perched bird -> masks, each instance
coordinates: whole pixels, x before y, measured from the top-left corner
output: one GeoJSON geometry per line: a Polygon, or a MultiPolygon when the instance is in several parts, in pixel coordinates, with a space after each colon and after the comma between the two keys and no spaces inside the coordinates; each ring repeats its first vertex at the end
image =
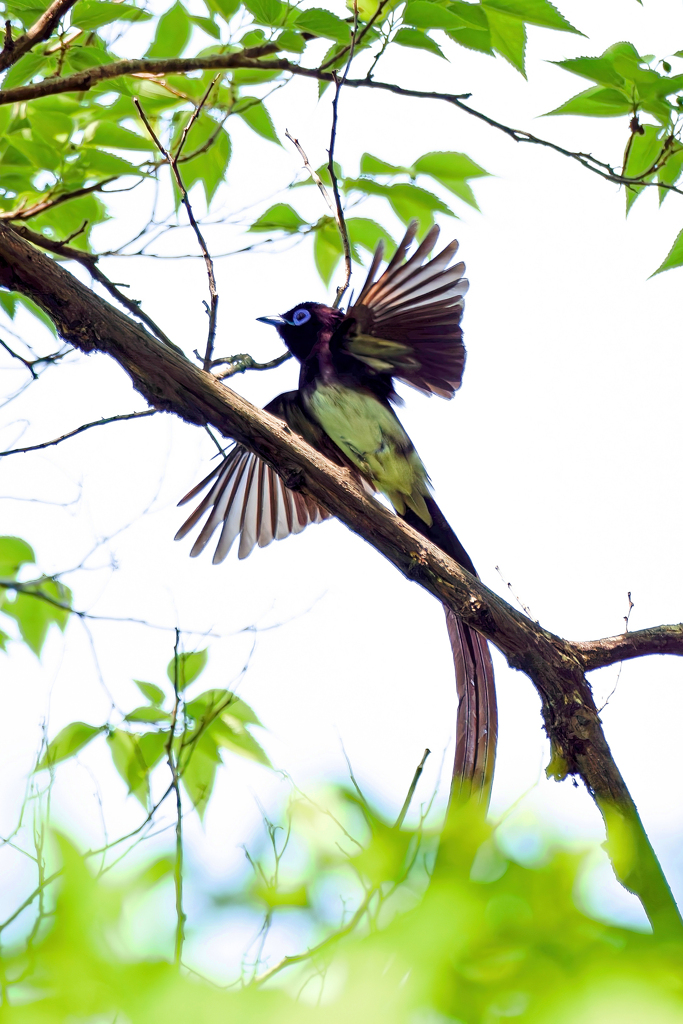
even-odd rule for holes
{"type": "MultiPolygon", "coordinates": [[[[317,302],[303,302],[280,316],[258,318],[276,327],[284,343],[301,365],[298,390],[282,394],[265,407],[332,462],[350,469],[368,491],[384,493],[399,516],[476,576],[475,568],[432,496],[428,473],[392,406],[400,401],[393,388],[397,379],[426,394],[451,399],[461,383],[466,358],[460,325],[468,282],[464,278],[464,263],[448,267],[459,246],[456,240],[425,264],[438,239],[439,227],[433,227],[413,254],[405,259],[418,227],[414,221],[381,276],[374,281],[383,258],[383,243],[378,246],[359,297],[346,312],[317,302]]],[[[239,534],[239,558],[246,557],[257,543],[260,547],[330,517],[330,513],[310,496],[290,490],[274,470],[238,443],[224,460],[179,503],[184,504],[211,485],[207,494],[175,536],[179,541],[210,511],[190,554],[196,556],[204,549],[217,527],[222,526],[213,562],[222,562],[239,534]]],[[[461,794],[487,798],[492,777],[497,733],[497,720],[493,671],[487,642],[446,607],[447,626],[453,652],[459,699],[454,776],[461,794]]]]}

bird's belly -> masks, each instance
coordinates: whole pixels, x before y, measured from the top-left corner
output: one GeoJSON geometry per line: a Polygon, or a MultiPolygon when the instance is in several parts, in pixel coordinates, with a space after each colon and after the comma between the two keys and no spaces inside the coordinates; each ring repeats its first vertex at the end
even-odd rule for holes
{"type": "Polygon", "coordinates": [[[426,471],[408,436],[392,410],[375,398],[371,393],[349,388],[339,384],[319,384],[305,396],[309,412],[331,439],[375,486],[390,499],[399,513],[403,512],[407,503],[427,522],[431,520],[424,503],[424,497],[429,491],[426,471]]]}

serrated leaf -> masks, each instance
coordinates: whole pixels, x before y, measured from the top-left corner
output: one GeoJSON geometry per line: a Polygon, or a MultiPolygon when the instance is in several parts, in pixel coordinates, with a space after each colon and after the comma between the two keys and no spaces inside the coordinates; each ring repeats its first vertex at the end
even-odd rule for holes
{"type": "Polygon", "coordinates": [[[364,218],[347,218],[346,222],[350,240],[353,246],[360,245],[372,254],[381,240],[385,245],[385,251],[395,250],[396,244],[393,238],[382,226],[372,219],[364,218]]]}
{"type": "Polygon", "coordinates": [[[632,112],[633,104],[624,94],[615,90],[597,86],[576,95],[557,108],[542,116],[565,115],[582,115],[598,117],[615,117],[632,112]]]}
{"type": "Polygon", "coordinates": [[[392,42],[405,47],[425,50],[445,59],[443,52],[435,40],[434,40],[424,32],[414,28],[404,28],[398,30],[392,40],[392,42]]]}
{"type": "Polygon", "coordinates": [[[171,721],[171,715],[167,712],[157,707],[146,705],[137,708],[125,716],[125,722],[138,722],[142,723],[155,724],[162,721],[171,721]]]}
{"type": "Polygon", "coordinates": [[[202,673],[207,663],[208,657],[208,648],[194,652],[186,652],[180,653],[170,661],[167,667],[167,675],[171,682],[177,687],[178,691],[182,691],[202,673]]]}
{"type": "Polygon", "coordinates": [[[177,2],[161,17],[158,22],[154,40],[146,54],[146,58],[161,57],[167,58],[179,56],[185,48],[190,38],[192,27],[188,14],[181,3],[177,2]]]}
{"type": "Polygon", "coordinates": [[[407,25],[423,29],[436,29],[451,30],[463,27],[463,20],[451,10],[428,0],[409,0],[404,9],[403,20],[407,25]]]}
{"type": "Polygon", "coordinates": [[[601,57],[583,57],[551,62],[560,67],[572,73],[601,85],[610,86],[623,86],[624,78],[615,70],[613,59],[609,57],[601,57]]]}
{"type": "MultiPolygon", "coordinates": [[[[224,178],[231,155],[231,144],[229,134],[214,119],[203,113],[193,125],[189,133],[178,165],[188,193],[196,182],[201,181],[204,188],[207,206],[209,205],[218,187],[224,178]]],[[[177,124],[172,146],[177,145],[183,129],[189,118],[189,113],[185,113],[177,124]]]]}
{"type": "Polygon", "coordinates": [[[82,722],[73,722],[63,728],[49,744],[43,756],[36,767],[35,771],[43,770],[52,766],[73,756],[83,749],[94,738],[105,730],[105,726],[95,727],[82,722]]]}
{"type": "Polygon", "coordinates": [[[138,680],[134,680],[135,683],[146,698],[153,704],[158,706],[162,704],[165,698],[164,690],[154,684],[138,680]]]}
{"type": "Polygon", "coordinates": [[[667,270],[674,269],[683,266],[683,229],[677,236],[669,253],[663,262],[651,276],[652,277],[667,270]]]}
{"type": "Polygon", "coordinates": [[[319,8],[312,8],[298,14],[295,22],[296,30],[308,32],[316,36],[331,39],[343,45],[347,45],[350,41],[350,26],[330,12],[319,8]]]}
{"type": "Polygon", "coordinates": [[[447,187],[446,182],[489,176],[488,172],[464,153],[437,151],[425,154],[417,159],[414,164],[412,170],[416,173],[427,174],[447,187]]]}
{"type": "Polygon", "coordinates": [[[72,13],[71,20],[72,25],[90,31],[111,23],[118,21],[140,22],[150,20],[153,15],[130,4],[109,2],[111,0],[82,0],[75,7],[72,13]]]}
{"type": "Polygon", "coordinates": [[[282,202],[271,207],[256,220],[249,228],[249,232],[268,232],[280,230],[290,233],[297,233],[302,226],[307,224],[291,206],[282,202]]]}
{"type": "Polygon", "coordinates": [[[391,164],[366,152],[361,156],[360,165],[360,170],[361,174],[374,175],[387,175],[410,174],[411,169],[408,167],[391,164]]]}
{"type": "MultiPolygon", "coordinates": [[[[642,128],[642,134],[634,133],[630,142],[628,157],[623,174],[627,177],[639,177],[653,167],[664,148],[664,141],[660,137],[660,127],[645,124],[642,128]]],[[[629,185],[625,187],[626,197],[626,210],[627,214],[638,196],[643,191],[643,186],[629,185]]],[[[651,174],[645,180],[651,180],[655,176],[651,174]]]]}
{"type": "Polygon", "coordinates": [[[21,538],[10,536],[1,536],[0,541],[0,577],[15,579],[19,569],[23,564],[35,564],[35,555],[31,546],[21,538]]]}
{"type": "Polygon", "coordinates": [[[521,20],[526,23],[581,35],[583,34],[573,27],[548,0],[484,0],[484,6],[489,10],[494,10],[521,20]]]}
{"type": "Polygon", "coordinates": [[[487,24],[486,30],[481,30],[468,27],[462,29],[450,31],[446,34],[456,43],[466,48],[485,53],[492,56],[494,52],[491,42],[491,34],[487,24]]]}
{"type": "MultiPolygon", "coordinates": [[[[668,185],[673,185],[679,178],[683,170],[683,147],[668,156],[664,164],[660,168],[657,175],[657,179],[660,183],[668,185]]],[[[658,188],[660,206],[671,190],[666,188],[658,188]]]]}
{"type": "Polygon", "coordinates": [[[234,110],[249,126],[255,132],[262,137],[281,146],[280,141],[275,131],[272,119],[264,104],[255,97],[242,97],[240,104],[245,101],[245,106],[234,110]]]}
{"type": "Polygon", "coordinates": [[[525,61],[526,31],[524,22],[515,17],[490,7],[485,3],[492,47],[525,77],[525,61]]]}

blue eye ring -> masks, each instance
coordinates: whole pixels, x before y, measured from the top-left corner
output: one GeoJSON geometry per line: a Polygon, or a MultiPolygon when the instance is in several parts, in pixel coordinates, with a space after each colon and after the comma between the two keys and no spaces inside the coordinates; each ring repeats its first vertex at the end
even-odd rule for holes
{"type": "Polygon", "coordinates": [[[300,326],[306,323],[311,319],[311,315],[310,311],[304,308],[300,308],[295,311],[292,316],[292,324],[295,326],[300,326]]]}

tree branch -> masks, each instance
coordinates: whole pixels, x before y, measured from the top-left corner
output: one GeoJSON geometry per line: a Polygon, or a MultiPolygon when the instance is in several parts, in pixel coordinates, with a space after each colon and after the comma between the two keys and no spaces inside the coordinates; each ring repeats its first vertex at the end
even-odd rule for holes
{"type": "Polygon", "coordinates": [[[5,26],[6,31],[4,47],[0,54],[0,72],[4,71],[17,62],[38,43],[47,40],[60,20],[76,2],[76,0],[53,0],[53,2],[41,16],[26,32],[16,40],[12,40],[11,23],[7,22],[5,26]]]}
{"type": "MultiPolygon", "coordinates": [[[[64,92],[85,92],[104,80],[129,75],[162,75],[168,73],[185,73],[195,70],[229,70],[235,68],[247,68],[265,70],[276,70],[321,81],[335,82],[334,73],[298,65],[284,58],[260,59],[276,51],[275,43],[234,53],[185,58],[123,60],[88,69],[63,78],[50,78],[37,83],[0,91],[0,105],[24,101],[64,92]]],[[[617,173],[611,165],[583,152],[569,150],[548,140],[504,124],[464,102],[472,93],[454,94],[409,89],[395,84],[365,78],[345,80],[345,87],[376,89],[411,98],[437,100],[448,103],[505,134],[514,141],[542,146],[579,163],[586,169],[615,184],[658,188],[683,195],[683,189],[671,184],[643,180],[644,175],[632,176],[617,173]]]]}
{"type": "Polygon", "coordinates": [[[91,428],[116,422],[138,418],[148,417],[156,414],[158,410],[154,409],[129,413],[127,414],[121,414],[84,424],[73,430],[53,440],[35,445],[22,448],[11,449],[0,453],[0,458],[14,454],[31,452],[44,449],[48,447],[56,445],[91,428]]]}
{"type": "Polygon", "coordinates": [[[666,654],[683,656],[683,624],[672,624],[643,629],[593,641],[574,641],[573,646],[583,663],[586,671],[608,666],[622,661],[653,654],[666,654]]]}
{"type": "MultiPolygon", "coordinates": [[[[51,318],[64,339],[84,352],[101,351],[113,357],[128,373],[135,387],[153,407],[170,411],[191,423],[209,424],[245,446],[274,468],[289,487],[304,490],[385,556],[407,578],[419,584],[500,649],[511,666],[529,675],[541,699],[544,725],[551,742],[552,760],[548,770],[557,780],[579,774],[603,815],[615,873],[622,883],[639,897],[657,934],[683,939],[683,923],[632,799],[609,749],[585,673],[585,653],[579,646],[554,635],[516,610],[409,526],[363,492],[348,472],[331,464],[278,419],[263,412],[160,342],[69,274],[62,266],[32,248],[6,225],[0,224],[0,285],[31,297],[51,318]],[[625,859],[620,852],[627,848],[636,854],[625,859]]],[[[620,649],[614,660],[625,656],[620,649]]]]}

